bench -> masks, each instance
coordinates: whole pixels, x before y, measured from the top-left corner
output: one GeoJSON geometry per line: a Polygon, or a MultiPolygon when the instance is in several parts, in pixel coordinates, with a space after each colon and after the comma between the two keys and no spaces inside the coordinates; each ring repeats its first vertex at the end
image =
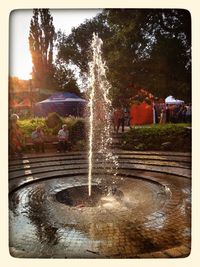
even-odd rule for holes
{"type": "MultiPolygon", "coordinates": [[[[45,150],[46,148],[50,148],[54,147],[53,148],[57,147],[58,143],[58,139],[57,136],[46,136],[44,139],[45,150]]],[[[25,140],[25,146],[26,150],[31,150],[34,148],[34,144],[33,141],[31,137],[26,137],[25,140]]]]}

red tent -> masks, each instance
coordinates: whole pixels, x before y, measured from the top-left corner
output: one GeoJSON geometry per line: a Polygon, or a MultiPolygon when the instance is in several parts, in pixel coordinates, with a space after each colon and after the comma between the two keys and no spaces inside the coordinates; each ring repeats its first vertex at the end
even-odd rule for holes
{"type": "Polygon", "coordinates": [[[130,121],[130,125],[137,125],[152,124],[153,122],[153,105],[150,105],[144,102],[140,103],[142,104],[133,104],[130,110],[130,115],[131,119],[130,121]]]}

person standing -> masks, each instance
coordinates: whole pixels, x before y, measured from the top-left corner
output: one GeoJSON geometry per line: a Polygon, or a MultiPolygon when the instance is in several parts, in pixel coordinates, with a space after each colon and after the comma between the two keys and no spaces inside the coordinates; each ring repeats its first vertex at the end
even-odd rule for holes
{"type": "Polygon", "coordinates": [[[130,115],[129,110],[130,109],[126,108],[124,110],[124,125],[126,126],[130,126],[130,115]]]}
{"type": "Polygon", "coordinates": [[[114,131],[115,133],[117,129],[118,118],[117,115],[117,111],[116,108],[113,112],[112,117],[112,119],[114,131]]]}
{"type": "Polygon", "coordinates": [[[160,118],[160,122],[158,123],[162,124],[165,124],[166,122],[166,110],[164,105],[162,105],[161,109],[160,118]]]}
{"type": "Polygon", "coordinates": [[[9,148],[11,155],[15,155],[18,156],[22,155],[23,145],[23,136],[19,127],[17,123],[19,116],[16,114],[12,114],[10,118],[9,133],[9,148]]]}
{"type": "Polygon", "coordinates": [[[59,152],[66,152],[68,144],[69,138],[69,132],[67,128],[67,126],[65,123],[63,126],[62,124],[62,129],[59,130],[58,135],[58,148],[59,152]]]}
{"type": "Polygon", "coordinates": [[[186,116],[186,121],[187,123],[191,123],[191,116],[192,112],[191,103],[189,103],[188,107],[187,105],[186,116]]]}
{"type": "Polygon", "coordinates": [[[166,116],[166,123],[169,123],[170,121],[170,109],[168,104],[166,104],[166,112],[165,110],[166,116]]]}
{"type": "Polygon", "coordinates": [[[116,113],[117,123],[117,127],[116,132],[118,133],[120,126],[122,127],[122,132],[124,132],[124,128],[125,116],[123,108],[118,108],[120,109],[117,109],[116,113]]]}

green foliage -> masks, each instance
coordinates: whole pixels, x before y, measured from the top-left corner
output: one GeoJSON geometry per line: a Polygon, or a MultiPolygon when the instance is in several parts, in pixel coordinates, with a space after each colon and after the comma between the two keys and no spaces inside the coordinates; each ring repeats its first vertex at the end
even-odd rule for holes
{"type": "Polygon", "coordinates": [[[188,56],[186,52],[184,54],[185,48],[183,42],[179,39],[171,38],[167,38],[164,36],[159,36],[158,42],[152,48],[151,54],[151,58],[147,59],[146,63],[143,67],[143,71],[145,72],[145,78],[141,78],[140,83],[146,86],[148,81],[148,89],[156,95],[160,97],[164,98],[169,95],[172,95],[176,98],[180,98],[189,101],[191,97],[191,83],[190,79],[191,73],[190,68],[188,68],[188,64],[189,60],[188,56]]]}
{"type": "Polygon", "coordinates": [[[80,91],[78,86],[77,83],[74,72],[67,67],[66,64],[63,64],[62,60],[57,60],[55,65],[55,69],[54,78],[58,88],[60,92],[61,91],[69,92],[74,93],[80,96],[80,91]]]}
{"type": "Polygon", "coordinates": [[[85,121],[84,119],[78,118],[78,119],[74,117],[70,117],[65,119],[65,123],[67,124],[69,131],[70,135],[70,139],[72,143],[76,142],[77,141],[85,139],[86,136],[85,121]]]}
{"type": "Polygon", "coordinates": [[[54,134],[56,135],[61,128],[63,123],[63,119],[60,117],[58,113],[54,112],[50,113],[49,112],[47,119],[45,120],[47,127],[51,128],[53,133],[54,134]]]}
{"type": "Polygon", "coordinates": [[[191,130],[187,128],[190,124],[166,124],[164,125],[154,125],[148,126],[134,127],[128,132],[123,135],[123,143],[122,147],[125,149],[136,150],[161,150],[184,151],[191,151],[191,130]]]}
{"type": "Polygon", "coordinates": [[[69,135],[70,141],[72,148],[72,150],[76,151],[85,149],[87,144],[86,137],[85,120],[81,118],[70,117],[66,118],[62,118],[56,113],[51,113],[47,119],[43,118],[38,118],[19,120],[18,123],[23,135],[26,137],[30,137],[32,132],[36,129],[37,126],[40,126],[43,130],[45,136],[49,136],[56,135],[57,137],[57,134],[61,127],[63,123],[67,124],[68,129],[69,131],[69,135]],[[48,125],[50,126],[52,127],[48,127],[48,125]]]}
{"type": "Polygon", "coordinates": [[[75,151],[82,151],[86,149],[87,148],[86,141],[84,140],[79,140],[72,146],[72,150],[75,151]]]}
{"type": "Polygon", "coordinates": [[[57,40],[58,58],[63,60],[67,64],[73,63],[75,65],[80,69],[82,76],[86,72],[88,72],[88,62],[91,61],[91,52],[90,48],[92,37],[94,32],[99,34],[99,37],[105,40],[110,35],[111,31],[106,22],[104,14],[100,14],[91,20],[87,20],[78,27],[72,29],[72,33],[68,36],[60,31],[58,32],[57,36],[57,40]]]}
{"type": "MultiPolygon", "coordinates": [[[[117,57],[108,58],[109,76],[113,84],[119,87],[121,92],[120,96],[123,100],[123,94],[129,100],[131,91],[134,93],[134,88],[141,87],[146,88],[156,96],[164,98],[171,94],[178,98],[190,101],[191,95],[191,78],[190,63],[191,55],[190,26],[191,24],[189,11],[183,10],[174,9],[166,10],[161,9],[137,10],[124,9],[122,10],[107,10],[107,16],[109,25],[113,25],[116,32],[114,38],[110,41],[111,47],[117,47],[118,55],[117,57]],[[111,67],[115,70],[111,72],[111,67]]],[[[112,49],[112,54],[115,53],[115,49],[112,49]]]]}
{"type": "Polygon", "coordinates": [[[29,46],[32,57],[33,66],[34,66],[32,74],[35,89],[36,88],[46,88],[51,89],[54,87],[53,72],[54,74],[53,59],[53,50],[55,38],[56,37],[55,33],[55,29],[53,23],[53,18],[50,13],[49,9],[33,9],[33,16],[31,20],[30,26],[29,39],[29,46]]]}
{"type": "Polygon", "coordinates": [[[27,137],[31,136],[31,134],[36,128],[36,127],[40,126],[43,130],[46,136],[47,135],[52,135],[52,129],[48,128],[47,126],[44,118],[35,118],[31,119],[28,119],[20,120],[19,119],[18,124],[23,134],[27,137]]]}
{"type": "Polygon", "coordinates": [[[191,18],[188,10],[178,9],[107,9],[93,19],[81,24],[78,28],[74,28],[69,36],[60,33],[58,40],[58,58],[69,64],[71,62],[77,66],[84,75],[88,70],[88,64],[91,60],[91,48],[92,32],[98,33],[99,37],[103,39],[103,57],[106,61],[108,67],[107,76],[112,87],[110,94],[114,104],[121,102],[128,103],[130,98],[135,95],[135,90],[142,87],[147,89],[156,96],[166,98],[169,94],[182,99],[191,103],[191,18]]]}

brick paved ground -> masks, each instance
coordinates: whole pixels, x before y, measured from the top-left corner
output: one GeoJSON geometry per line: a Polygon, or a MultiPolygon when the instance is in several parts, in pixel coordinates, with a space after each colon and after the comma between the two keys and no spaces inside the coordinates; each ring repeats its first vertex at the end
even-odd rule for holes
{"type": "MultiPolygon", "coordinates": [[[[10,252],[14,257],[52,258],[163,258],[186,257],[190,252],[190,246],[191,237],[190,233],[191,217],[191,157],[190,153],[140,152],[118,151],[119,157],[119,165],[118,175],[114,181],[118,189],[123,195],[120,199],[112,196],[98,195],[93,191],[95,202],[94,206],[89,205],[88,199],[83,193],[87,185],[87,156],[83,153],[49,154],[27,155],[20,159],[11,159],[9,168],[10,172],[9,178],[10,200],[10,252]],[[77,203],[71,206],[58,202],[57,195],[64,192],[63,196],[69,192],[73,188],[72,202],[77,203]],[[84,201],[80,202],[81,196],[84,201]]],[[[96,163],[93,178],[93,185],[108,185],[113,183],[113,176],[106,174],[100,163],[96,163]]]]}

